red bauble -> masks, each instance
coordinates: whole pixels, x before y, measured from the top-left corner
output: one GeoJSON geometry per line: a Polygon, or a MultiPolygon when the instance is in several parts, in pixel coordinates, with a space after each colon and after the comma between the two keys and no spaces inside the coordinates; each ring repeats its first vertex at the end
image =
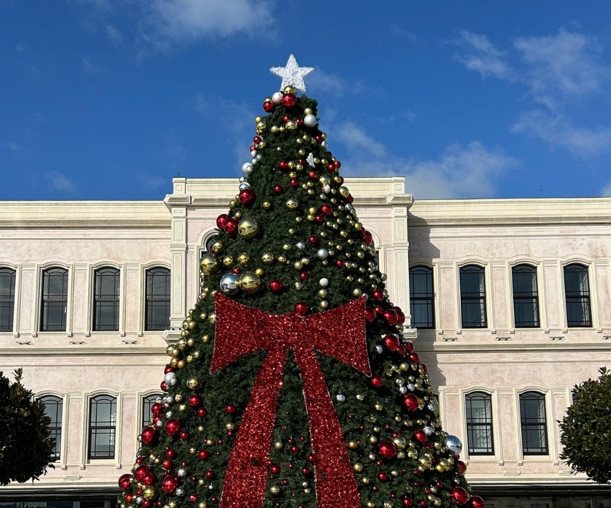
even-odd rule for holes
{"type": "Polygon", "coordinates": [[[235,406],[230,404],[226,406],[226,413],[231,414],[235,413],[236,412],[236,408],[235,406]]]}
{"type": "Polygon", "coordinates": [[[412,353],[414,349],[413,343],[408,341],[403,343],[404,348],[406,349],[408,353],[412,353]]]}
{"type": "Polygon", "coordinates": [[[379,289],[375,289],[372,293],[372,296],[377,300],[382,301],[384,298],[384,293],[383,291],[379,289]]]}
{"type": "Polygon", "coordinates": [[[300,276],[301,280],[307,280],[309,278],[309,274],[306,272],[300,272],[300,276]]]}
{"type": "Polygon", "coordinates": [[[189,499],[190,502],[192,503],[196,503],[198,498],[197,499],[197,494],[193,493],[194,494],[190,494],[189,499]]]}
{"type": "Polygon", "coordinates": [[[406,317],[402,310],[398,307],[395,307],[393,308],[397,316],[397,321],[401,324],[403,324],[405,321],[406,317]]]}
{"type": "Polygon", "coordinates": [[[472,508],[485,508],[485,502],[483,498],[479,496],[472,496],[470,500],[470,504],[472,508]]]}
{"type": "Polygon", "coordinates": [[[413,500],[410,498],[403,498],[402,501],[403,506],[408,507],[414,506],[413,505],[413,500]]]}
{"type": "Polygon", "coordinates": [[[458,466],[461,473],[462,474],[464,474],[466,472],[467,468],[466,464],[464,462],[459,460],[458,462],[458,466]]]}
{"type": "Polygon", "coordinates": [[[283,118],[283,120],[285,123],[289,123],[287,122],[291,121],[291,117],[287,115],[286,114],[283,118]]]}
{"type": "Polygon", "coordinates": [[[273,111],[274,107],[274,105],[273,101],[269,100],[265,100],[263,104],[263,108],[266,112],[270,112],[273,111]]]}
{"type": "Polygon", "coordinates": [[[333,213],[333,209],[331,205],[327,203],[324,203],[320,208],[321,212],[328,216],[332,214],[333,213]]]}
{"type": "Polygon", "coordinates": [[[167,449],[166,447],[166,457],[170,459],[172,459],[176,458],[177,454],[177,452],[173,449],[168,447],[167,449]]]}
{"type": "Polygon", "coordinates": [[[382,376],[378,375],[374,375],[371,379],[371,383],[374,387],[379,388],[383,386],[383,380],[382,376]]]}
{"type": "Polygon", "coordinates": [[[213,471],[209,470],[205,473],[206,478],[211,479],[215,477],[215,473],[213,471]]]}
{"type": "Polygon", "coordinates": [[[165,381],[163,381],[160,383],[160,387],[163,392],[167,392],[168,391],[168,387],[165,381]]]}
{"type": "Polygon", "coordinates": [[[324,140],[324,139],[321,135],[317,135],[315,138],[318,143],[322,143],[324,140]]]}
{"type": "Polygon", "coordinates": [[[372,322],[376,319],[376,312],[374,308],[367,306],[365,310],[365,316],[367,321],[372,322]]]}
{"type": "Polygon", "coordinates": [[[427,441],[427,437],[426,433],[422,430],[416,430],[413,435],[416,440],[421,443],[425,443],[427,441]]]}
{"type": "Polygon", "coordinates": [[[384,441],[378,445],[378,455],[383,459],[391,459],[395,457],[397,453],[397,447],[395,443],[391,441],[384,441]]]}
{"type": "Polygon", "coordinates": [[[333,163],[329,163],[327,168],[329,171],[334,172],[336,168],[334,164],[333,163]]]}
{"type": "Polygon", "coordinates": [[[335,168],[338,169],[341,167],[341,162],[339,160],[335,160],[334,163],[335,168]]]}
{"type": "Polygon", "coordinates": [[[290,185],[293,187],[297,187],[299,185],[299,181],[295,178],[292,178],[290,181],[290,185]]]}
{"type": "Polygon", "coordinates": [[[282,186],[278,185],[275,185],[273,189],[276,194],[280,194],[284,191],[283,190],[282,186]]]}
{"type": "Polygon", "coordinates": [[[224,228],[223,228],[226,233],[230,235],[233,235],[237,233],[238,226],[238,222],[236,219],[232,218],[228,218],[225,222],[224,224],[224,228]]]}
{"type": "Polygon", "coordinates": [[[389,475],[385,472],[381,472],[378,474],[378,478],[381,482],[385,482],[389,480],[389,475]]]}
{"type": "Polygon", "coordinates": [[[167,435],[172,436],[173,436],[179,433],[181,429],[181,421],[175,418],[172,418],[166,422],[165,429],[167,435]]]}
{"type": "Polygon", "coordinates": [[[222,214],[218,216],[216,220],[217,227],[222,230],[224,230],[224,227],[226,220],[230,217],[226,214],[222,214]]]}
{"type": "Polygon", "coordinates": [[[255,193],[252,189],[248,188],[243,190],[239,193],[239,200],[242,204],[246,206],[250,206],[254,201],[255,197],[255,193]]]}
{"type": "Polygon", "coordinates": [[[189,434],[188,432],[183,430],[183,431],[180,432],[179,436],[182,441],[187,440],[189,438],[189,434]]]}
{"type": "Polygon", "coordinates": [[[404,396],[403,402],[404,404],[408,409],[413,411],[418,409],[419,405],[419,401],[418,397],[414,394],[408,394],[404,396]]]}
{"type": "Polygon", "coordinates": [[[277,293],[281,292],[283,288],[283,285],[281,281],[276,279],[274,279],[269,283],[269,287],[272,292],[277,293]]]}
{"type": "Polygon", "coordinates": [[[258,136],[256,136],[253,138],[253,142],[256,144],[259,144],[262,140],[262,138],[258,136]]]}
{"type": "Polygon", "coordinates": [[[170,459],[166,459],[162,461],[162,467],[167,470],[171,469],[172,467],[172,462],[170,459]]]}
{"type": "Polygon", "coordinates": [[[279,167],[281,170],[285,170],[289,168],[289,163],[283,160],[279,162],[279,167]]]}
{"type": "Polygon", "coordinates": [[[197,415],[201,417],[202,417],[206,416],[207,412],[208,411],[204,408],[199,408],[197,411],[197,415]]]}
{"type": "Polygon", "coordinates": [[[310,468],[306,467],[305,467],[303,468],[302,469],[302,473],[304,476],[308,476],[312,474],[312,470],[310,468]]]}
{"type": "Polygon", "coordinates": [[[311,244],[316,244],[318,242],[318,238],[315,236],[310,236],[308,240],[311,244]]]}
{"type": "Polygon", "coordinates": [[[310,172],[309,170],[308,177],[312,180],[316,180],[318,179],[318,175],[316,171],[312,170],[310,172]]]}
{"type": "Polygon", "coordinates": [[[383,313],[384,316],[390,325],[395,325],[397,321],[397,317],[396,312],[392,309],[386,309],[383,313]]]}
{"type": "Polygon", "coordinates": [[[307,304],[304,302],[298,302],[295,306],[295,312],[300,315],[304,315],[308,312],[309,308],[307,304]]]}
{"type": "Polygon", "coordinates": [[[336,266],[339,268],[343,268],[345,264],[345,262],[343,260],[339,259],[336,262],[336,266]]]}
{"type": "Polygon", "coordinates": [[[277,465],[275,464],[270,467],[271,474],[279,474],[280,472],[280,467],[277,465]]]}
{"type": "Polygon", "coordinates": [[[373,238],[372,234],[368,231],[363,229],[363,236],[365,241],[369,246],[372,242],[373,240],[373,238]]]}
{"type": "Polygon", "coordinates": [[[163,409],[163,407],[161,403],[154,403],[151,407],[151,411],[153,415],[159,415],[162,413],[163,409]]]}
{"type": "Polygon", "coordinates": [[[152,427],[147,427],[145,428],[144,428],[141,434],[141,438],[143,443],[149,445],[153,445],[156,443],[158,436],[156,429],[152,427]]]}
{"type": "Polygon", "coordinates": [[[133,497],[135,497],[131,494],[124,494],[124,497],[127,502],[131,503],[133,501],[133,497]]]}
{"type": "Polygon", "coordinates": [[[322,224],[324,221],[324,217],[320,214],[316,213],[318,214],[315,214],[315,222],[322,224]]]}
{"type": "Polygon", "coordinates": [[[121,490],[126,490],[129,486],[132,478],[132,474],[124,474],[118,479],[118,484],[121,490]]]}
{"type": "Polygon", "coordinates": [[[188,402],[189,406],[193,408],[197,408],[201,406],[202,402],[203,402],[201,396],[197,394],[193,394],[189,397],[188,402]]]}
{"type": "Polygon", "coordinates": [[[451,495],[452,495],[458,504],[465,504],[469,499],[469,494],[464,488],[460,487],[455,487],[453,490],[451,495]]]}
{"type": "Polygon", "coordinates": [[[141,481],[142,484],[146,486],[150,486],[156,483],[157,479],[153,472],[149,470],[149,471],[146,472],[141,481]]]}
{"type": "Polygon", "coordinates": [[[209,458],[209,452],[205,450],[201,450],[200,452],[199,450],[198,456],[200,460],[205,460],[209,458]]]}
{"type": "Polygon", "coordinates": [[[174,493],[179,484],[179,477],[169,474],[164,477],[162,484],[162,488],[165,493],[170,494],[174,493]]]}
{"type": "Polygon", "coordinates": [[[414,352],[411,352],[409,356],[412,361],[417,364],[419,363],[420,359],[418,354],[414,352]]]}
{"type": "Polygon", "coordinates": [[[282,99],[282,104],[286,107],[291,107],[295,105],[297,101],[297,97],[293,94],[288,93],[290,94],[284,94],[284,95],[282,99]]]}

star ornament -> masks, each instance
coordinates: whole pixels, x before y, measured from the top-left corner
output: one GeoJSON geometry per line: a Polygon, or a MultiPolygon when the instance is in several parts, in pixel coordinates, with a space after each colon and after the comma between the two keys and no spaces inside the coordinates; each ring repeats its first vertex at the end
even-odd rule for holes
{"type": "Polygon", "coordinates": [[[285,67],[273,67],[269,70],[282,78],[281,90],[288,86],[291,86],[300,90],[305,93],[306,91],[306,87],[304,81],[304,77],[313,71],[314,67],[299,67],[299,66],[293,54],[291,54],[285,67]]]}

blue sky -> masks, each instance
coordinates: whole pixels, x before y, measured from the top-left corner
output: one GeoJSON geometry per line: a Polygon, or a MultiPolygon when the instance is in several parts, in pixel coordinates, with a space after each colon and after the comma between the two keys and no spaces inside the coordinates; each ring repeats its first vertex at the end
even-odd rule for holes
{"type": "Polygon", "coordinates": [[[280,88],[280,80],[268,68],[285,65],[292,52],[301,66],[316,67],[306,79],[307,94],[319,101],[320,126],[328,135],[329,147],[342,163],[343,176],[406,176],[406,190],[417,198],[574,197],[611,195],[611,3],[607,1],[447,1],[425,2],[352,0],[348,2],[277,0],[0,0],[0,200],[160,200],[171,191],[171,177],[238,177],[254,132],[254,117],[263,114],[262,100],[280,88]]]}

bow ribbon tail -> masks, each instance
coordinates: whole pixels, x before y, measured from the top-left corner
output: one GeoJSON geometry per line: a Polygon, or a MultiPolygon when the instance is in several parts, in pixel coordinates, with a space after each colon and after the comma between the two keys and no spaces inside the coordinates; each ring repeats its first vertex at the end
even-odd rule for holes
{"type": "Polygon", "coordinates": [[[262,508],[266,490],[269,455],[276,415],[276,409],[283,377],[283,367],[287,359],[287,350],[275,349],[268,353],[255,380],[251,393],[251,397],[242,419],[226,471],[223,491],[219,508],[262,508]]]}
{"type": "Polygon", "coordinates": [[[360,495],[352,469],[344,439],[343,430],[335,412],[331,398],[327,389],[323,374],[314,351],[311,349],[295,348],[295,360],[301,371],[305,404],[309,420],[310,435],[314,457],[317,504],[318,508],[360,508],[360,495]]]}

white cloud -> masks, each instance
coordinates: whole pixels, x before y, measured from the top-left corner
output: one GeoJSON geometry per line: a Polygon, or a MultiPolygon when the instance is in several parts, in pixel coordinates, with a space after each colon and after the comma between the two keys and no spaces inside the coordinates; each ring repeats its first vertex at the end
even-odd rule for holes
{"type": "Polygon", "coordinates": [[[15,46],[15,50],[20,53],[22,53],[26,51],[27,50],[27,46],[25,44],[20,42],[15,46]]]}
{"type": "Polygon", "coordinates": [[[567,149],[574,157],[585,158],[597,156],[611,149],[611,127],[600,127],[595,130],[591,129],[574,127],[565,117],[540,110],[533,110],[522,115],[512,127],[512,131],[526,134],[532,137],[541,139],[554,148],[560,148],[567,149]]]}
{"type": "Polygon", "coordinates": [[[114,45],[119,46],[123,46],[123,34],[119,29],[114,26],[110,24],[106,24],[105,27],[106,33],[109,39],[114,45]]]}
{"type": "Polygon", "coordinates": [[[603,187],[602,191],[601,196],[606,197],[611,197],[611,180],[603,187]]]}
{"type": "Polygon", "coordinates": [[[594,37],[575,32],[571,32],[561,28],[556,35],[537,37],[522,37],[515,40],[514,45],[521,55],[522,59],[527,65],[525,79],[529,84],[535,94],[558,92],[568,95],[580,95],[602,90],[603,85],[610,75],[610,68],[600,63],[601,48],[594,37]]]}
{"type": "Polygon", "coordinates": [[[95,65],[86,57],[82,58],[83,71],[87,74],[91,76],[99,75],[104,73],[105,71],[103,68],[95,65]]]}
{"type": "Polygon", "coordinates": [[[143,187],[151,189],[158,189],[168,185],[168,177],[164,176],[155,175],[151,173],[143,171],[138,171],[135,175],[137,180],[143,187]]]}
{"type": "Polygon", "coordinates": [[[72,181],[67,177],[61,173],[57,171],[52,171],[46,174],[45,173],[45,178],[52,189],[71,193],[75,191],[76,187],[72,181]]]}
{"type": "Polygon", "coordinates": [[[352,122],[345,122],[335,128],[333,137],[345,144],[348,149],[361,155],[367,153],[376,157],[384,157],[386,154],[386,148],[382,144],[367,136],[364,131],[352,122]]]}
{"type": "Polygon", "coordinates": [[[12,141],[8,141],[2,144],[2,148],[4,148],[10,150],[14,152],[20,151],[22,148],[22,146],[12,141]]]}
{"type": "Polygon", "coordinates": [[[462,55],[456,55],[455,59],[464,65],[469,70],[479,72],[481,76],[485,78],[491,76],[502,79],[515,79],[514,71],[504,60],[506,53],[499,50],[491,43],[487,36],[475,34],[465,30],[460,33],[460,37],[454,43],[466,50],[462,55]]]}

